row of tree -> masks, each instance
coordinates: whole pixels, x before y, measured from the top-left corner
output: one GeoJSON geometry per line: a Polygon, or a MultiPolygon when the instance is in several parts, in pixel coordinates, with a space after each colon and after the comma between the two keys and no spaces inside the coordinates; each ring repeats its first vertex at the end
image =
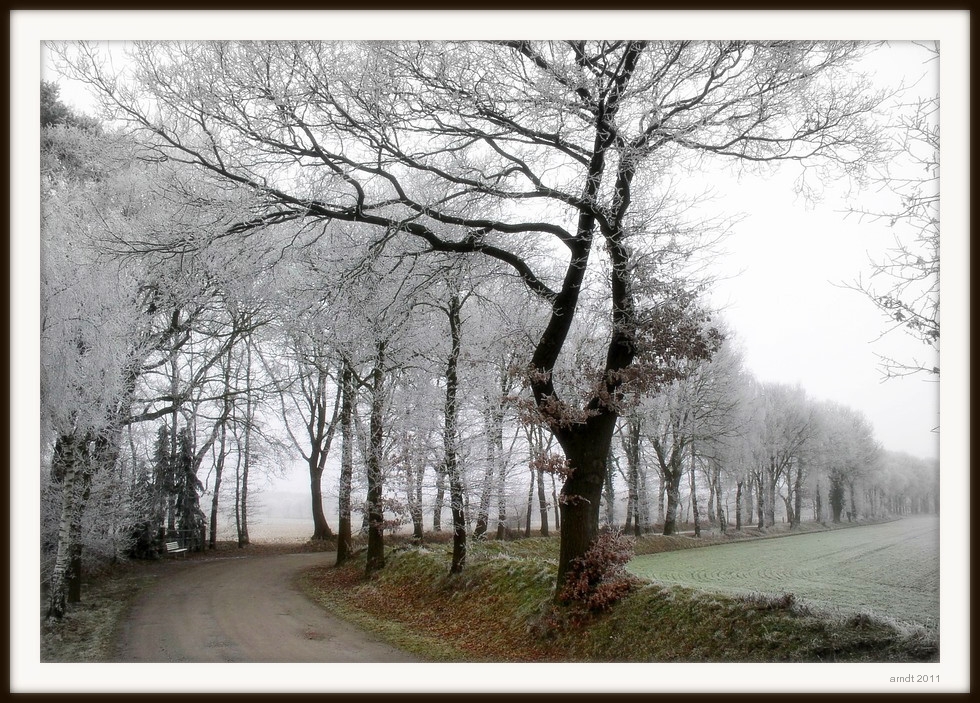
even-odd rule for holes
{"type": "MultiPolygon", "coordinates": [[[[798,390],[754,383],[741,368],[733,341],[703,303],[707,282],[695,275],[722,228],[710,221],[689,222],[687,205],[672,182],[710,158],[757,164],[791,160],[852,174],[876,158],[880,143],[871,115],[884,98],[847,72],[866,47],[849,43],[738,42],[193,43],[135,44],[128,74],[114,75],[92,45],[60,46],[66,73],[93,86],[113,120],[108,127],[82,123],[59,106],[42,121],[42,419],[47,445],[49,613],[60,616],[80,575],[82,546],[97,532],[119,547],[147,551],[173,535],[195,548],[214,543],[222,486],[232,483],[239,544],[247,543],[249,473],[259,466],[271,470],[297,450],[309,466],[315,539],[332,536],[323,511],[322,485],[335,437],[339,438],[338,561],[348,558],[356,514],[368,533],[367,570],[384,566],[384,531],[406,519],[420,535],[426,506],[440,529],[444,505],[452,515],[453,572],[464,568],[468,533],[503,531],[517,467],[526,467],[544,530],[552,507],[561,537],[558,588],[598,535],[602,505],[615,510],[613,466],[623,466],[632,529],[648,527],[655,466],[657,517],[666,532],[674,531],[685,476],[697,530],[699,489],[708,486],[707,517],[742,525],[754,509],[765,526],[782,510],[797,522],[809,497],[822,520],[824,494],[834,520],[873,486],[876,449],[867,424],[848,410],[807,401],[798,390]],[[203,494],[211,495],[210,517],[199,505],[203,494]]],[[[900,497],[883,483],[867,504],[872,514],[900,497]]]]}

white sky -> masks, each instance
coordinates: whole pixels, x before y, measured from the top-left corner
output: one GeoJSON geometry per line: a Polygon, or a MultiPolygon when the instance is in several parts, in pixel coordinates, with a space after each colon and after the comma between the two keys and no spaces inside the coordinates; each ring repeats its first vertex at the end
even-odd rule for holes
{"type": "MultiPolygon", "coordinates": [[[[297,32],[332,38],[415,36],[467,38],[471,36],[528,37],[594,35],[649,35],[655,38],[826,38],[942,39],[943,132],[943,314],[942,401],[943,509],[943,664],[915,666],[916,673],[944,673],[942,690],[968,690],[966,619],[950,617],[953,612],[969,612],[964,589],[969,561],[958,522],[947,531],[948,520],[968,517],[968,301],[968,97],[967,72],[968,12],[775,12],[557,13],[489,13],[478,16],[442,13],[336,13],[328,19],[309,13],[218,13],[28,12],[11,12],[12,160],[19,178],[12,178],[12,292],[12,328],[20,342],[12,350],[12,368],[26,370],[13,378],[13,397],[21,411],[14,416],[14,459],[36,467],[37,368],[37,242],[37,189],[36,112],[16,107],[35,104],[39,74],[38,42],[43,39],[297,38],[297,32]]],[[[882,233],[842,222],[834,212],[810,211],[790,198],[778,179],[749,183],[729,197],[749,214],[729,240],[730,265],[746,273],[721,285],[719,293],[731,302],[727,314],[745,347],[749,366],[758,379],[802,384],[814,397],[838,400],[867,413],[885,447],[935,457],[936,386],[917,378],[880,383],[873,353],[894,354],[893,342],[871,344],[881,329],[881,318],[859,294],[834,288],[829,282],[852,281],[882,244],[882,233]]],[[[733,691],[744,685],[763,690],[888,691],[887,676],[910,673],[882,665],[814,670],[790,665],[778,669],[740,665],[711,667],[712,677],[697,677],[701,690],[733,691]]],[[[336,689],[443,690],[505,690],[518,684],[522,690],[555,690],[566,673],[561,664],[538,675],[488,678],[480,671],[462,665],[416,681],[408,668],[368,683],[364,671],[322,670],[336,689]]],[[[20,645],[11,660],[11,690],[125,690],[141,673],[107,678],[99,668],[79,668],[63,679],[31,666],[37,651],[36,619],[16,623],[20,645]]],[[[285,666],[267,670],[260,664],[229,677],[211,674],[193,680],[199,690],[319,690],[328,685],[285,666]]],[[[651,665],[640,678],[607,672],[592,679],[605,691],[648,690],[655,679],[659,690],[687,690],[692,684],[689,668],[651,665]]],[[[36,496],[36,480],[12,471],[12,495],[36,496]]],[[[23,550],[38,543],[27,539],[23,548],[12,544],[14,561],[33,559],[23,550]]],[[[12,595],[36,600],[36,580],[12,595]]],[[[185,679],[151,675],[165,690],[185,679]]],[[[36,512],[13,524],[37,525],[36,512]]],[[[69,86],[62,87],[64,99],[77,99],[69,86]]],[[[34,497],[17,509],[34,510],[34,497]]]]}
{"type": "MultiPolygon", "coordinates": [[[[938,457],[938,382],[921,375],[882,381],[875,354],[930,362],[936,357],[926,345],[897,330],[880,337],[891,325],[862,294],[840,287],[870,275],[869,256],[877,261],[885,259],[885,251],[893,245],[895,233],[882,222],[859,221],[854,215],[847,217],[848,197],[836,184],[825,184],[824,198],[812,207],[793,193],[791,172],[778,177],[744,179],[726,194],[730,207],[746,213],[746,218],[737,225],[728,244],[727,267],[743,274],[718,284],[718,303],[728,303],[727,313],[744,344],[750,369],[759,379],[801,384],[814,397],[839,401],[865,412],[872,421],[884,447],[930,458],[938,457]]],[[[925,52],[908,41],[882,48],[862,66],[885,85],[919,83],[915,95],[927,97],[938,82],[938,65],[923,66],[925,52]]],[[[874,195],[858,194],[864,205],[873,210],[874,195]]]]}
{"type": "Polygon", "coordinates": [[[932,431],[937,425],[939,384],[921,375],[882,381],[875,354],[906,358],[932,359],[931,349],[898,330],[880,337],[891,326],[863,295],[840,286],[870,274],[869,255],[878,260],[892,243],[893,233],[880,223],[859,223],[855,217],[845,218],[846,202],[829,196],[822,209],[808,210],[802,199],[796,201],[789,178],[757,179],[732,186],[725,199],[746,214],[725,243],[729,253],[719,267],[734,276],[718,282],[714,294],[744,347],[748,366],[757,379],[802,385],[813,397],[838,401],[862,411],[873,421],[879,440],[888,448],[930,458],[938,457],[938,436],[932,431]]]}

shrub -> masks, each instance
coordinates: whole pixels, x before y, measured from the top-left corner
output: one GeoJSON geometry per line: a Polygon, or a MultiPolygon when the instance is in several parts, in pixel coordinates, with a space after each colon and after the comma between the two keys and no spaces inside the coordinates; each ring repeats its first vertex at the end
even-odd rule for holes
{"type": "Polygon", "coordinates": [[[600,612],[607,609],[628,594],[635,580],[625,571],[625,565],[633,558],[633,541],[618,532],[606,532],[601,534],[585,554],[570,563],[565,582],[558,599],[568,605],[577,605],[589,612],[600,612]]]}

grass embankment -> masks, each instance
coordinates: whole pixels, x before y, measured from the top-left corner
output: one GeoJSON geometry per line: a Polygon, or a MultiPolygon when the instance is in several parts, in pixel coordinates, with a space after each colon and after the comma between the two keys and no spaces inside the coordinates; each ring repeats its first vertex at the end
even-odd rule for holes
{"type": "MultiPolygon", "coordinates": [[[[362,557],[343,569],[327,568],[309,572],[301,579],[309,594],[338,614],[429,660],[439,661],[545,662],[550,661],[935,661],[938,657],[937,642],[919,632],[904,633],[886,623],[859,616],[848,619],[817,617],[788,599],[726,597],[649,583],[637,587],[628,598],[585,624],[559,626],[550,609],[559,541],[554,537],[470,544],[468,564],[462,575],[448,576],[450,546],[444,541],[420,550],[395,547],[383,572],[365,581],[362,557]]],[[[113,662],[117,629],[140,590],[155,579],[158,569],[174,566],[141,562],[125,562],[89,575],[83,590],[84,601],[73,606],[63,621],[41,624],[41,662],[113,662]]],[[[649,554],[786,534],[777,530],[758,535],[686,537],[643,536],[635,541],[636,554],[649,554]]],[[[191,555],[190,560],[224,557],[230,552],[247,555],[333,549],[333,544],[251,545],[242,551],[229,544],[218,544],[218,551],[191,555]]]]}
{"type": "MultiPolygon", "coordinates": [[[[154,575],[146,570],[126,564],[101,571],[84,586],[82,602],[72,605],[63,620],[55,621],[41,618],[41,646],[40,661],[47,663],[96,663],[113,661],[115,656],[115,645],[119,626],[133,601],[142,589],[153,580],[154,575]]],[[[45,601],[42,595],[42,608],[45,601]]]]}
{"type": "MultiPolygon", "coordinates": [[[[302,580],[306,591],[323,605],[423,657],[440,661],[546,662],[551,661],[638,662],[900,662],[938,660],[938,643],[926,631],[902,629],[867,616],[833,617],[812,613],[792,597],[728,596],[639,581],[629,596],[604,613],[573,619],[553,610],[551,599],[556,569],[557,539],[536,539],[471,544],[464,573],[449,576],[449,545],[440,544],[421,549],[399,548],[390,553],[386,567],[367,581],[363,577],[363,558],[341,568],[321,568],[307,573],[302,580]]],[[[692,539],[644,537],[637,541],[638,552],[666,551],[692,539]]]]}

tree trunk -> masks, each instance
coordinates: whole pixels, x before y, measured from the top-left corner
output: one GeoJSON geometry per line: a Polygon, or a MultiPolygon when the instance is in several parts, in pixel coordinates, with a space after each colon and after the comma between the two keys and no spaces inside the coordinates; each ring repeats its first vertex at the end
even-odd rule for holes
{"type": "Polygon", "coordinates": [[[451,508],[453,521],[453,549],[450,573],[461,573],[466,561],[466,531],[467,527],[465,518],[463,500],[463,491],[459,468],[457,466],[450,469],[451,508]]]}
{"type": "Polygon", "coordinates": [[[715,476],[713,468],[705,472],[708,476],[708,481],[709,493],[707,505],[707,516],[709,524],[713,526],[716,522],[716,489],[715,476]]]}
{"type": "MultiPolygon", "coordinates": [[[[169,426],[170,456],[172,460],[168,468],[165,497],[166,503],[166,534],[168,538],[177,538],[175,508],[177,478],[176,473],[176,460],[178,449],[178,430],[179,408],[175,405],[171,413],[171,422],[169,426]]],[[[172,355],[170,362],[170,371],[171,393],[174,398],[179,397],[180,390],[179,385],[180,376],[178,368],[178,360],[176,355],[172,355]]]]}
{"type": "Polygon", "coordinates": [[[242,463],[242,468],[240,482],[239,517],[238,524],[238,547],[241,548],[250,544],[250,539],[248,529],[248,484],[250,465],[249,449],[250,441],[250,432],[246,427],[245,442],[245,450],[242,463]]]}
{"type": "Polygon", "coordinates": [[[383,417],[385,384],[385,342],[377,342],[377,356],[372,374],[372,390],[368,463],[367,509],[368,527],[368,538],[366,572],[370,574],[384,567],[384,531],[382,458],[384,436],[383,417]]]}
{"type": "Polygon", "coordinates": [[[484,423],[486,442],[486,464],[481,488],[479,505],[474,533],[475,538],[485,538],[489,524],[489,518],[490,502],[494,479],[497,460],[496,431],[496,409],[490,405],[495,402],[488,394],[484,398],[484,423]]]}
{"type": "Polygon", "coordinates": [[[531,534],[531,519],[533,504],[533,499],[535,480],[535,471],[531,467],[530,472],[529,490],[528,490],[526,506],[526,520],[524,536],[526,538],[530,538],[531,534]]]}
{"type": "Polygon", "coordinates": [[[465,565],[466,555],[466,527],[462,479],[457,448],[457,423],[458,361],[461,344],[461,325],[460,314],[462,305],[458,293],[454,292],[450,299],[447,312],[449,320],[451,347],[446,369],[446,392],[444,418],[444,462],[450,486],[450,496],[453,525],[453,552],[450,573],[461,573],[465,565]]]}
{"type": "Polygon", "coordinates": [[[765,494],[766,492],[762,484],[762,471],[756,481],[756,494],[758,523],[758,529],[764,529],[765,525],[765,494]]]}
{"type": "MultiPolygon", "coordinates": [[[[849,503],[850,507],[848,511],[848,520],[849,522],[853,519],[858,520],[858,507],[855,494],[855,481],[852,479],[848,481],[849,495],[849,503]]],[[[918,512],[917,508],[916,512],[918,512]]]]}
{"type": "Polygon", "coordinates": [[[628,521],[631,515],[634,535],[638,537],[642,535],[642,511],[640,505],[640,454],[641,450],[640,443],[641,438],[640,434],[641,428],[640,418],[635,415],[627,419],[623,441],[627,464],[628,482],[628,521]]]}
{"type": "Polygon", "coordinates": [[[838,474],[831,475],[831,484],[829,494],[829,501],[831,508],[833,523],[840,523],[844,505],[844,479],[838,474]]]}
{"type": "Polygon", "coordinates": [[[665,506],[666,490],[667,488],[663,472],[658,469],[658,487],[657,516],[657,522],[662,525],[665,521],[665,506]]]}
{"type": "Polygon", "coordinates": [[[234,512],[236,528],[236,537],[238,540],[238,547],[240,548],[244,546],[241,542],[242,529],[241,524],[241,479],[242,457],[240,449],[236,455],[235,478],[235,495],[234,512]]]}
{"type": "Polygon", "coordinates": [[[507,466],[501,457],[497,479],[497,507],[498,509],[496,533],[496,539],[501,540],[505,538],[506,534],[507,507],[506,496],[506,472],[507,466]]]}
{"type": "Polygon", "coordinates": [[[425,461],[419,461],[417,467],[413,470],[409,461],[407,475],[407,492],[409,511],[413,526],[413,540],[420,544],[424,539],[422,492],[425,469],[425,461]]]}
{"type": "Polygon", "coordinates": [[[244,430],[244,444],[242,466],[240,500],[239,507],[240,515],[238,527],[238,547],[242,548],[250,543],[248,528],[248,482],[251,463],[251,438],[254,416],[253,396],[251,382],[251,345],[247,343],[245,365],[246,412],[244,430]]]}
{"type": "Polygon", "coordinates": [[[311,538],[312,541],[332,539],[333,534],[327,522],[323,508],[322,489],[322,482],[323,466],[313,466],[314,458],[318,456],[318,452],[312,452],[310,460],[310,480],[314,528],[314,532],[311,538]]]}
{"type": "Polygon", "coordinates": [[[779,475],[777,468],[775,457],[770,457],[768,471],[766,477],[766,526],[771,527],[775,525],[775,512],[777,485],[779,475]]]}
{"type": "Polygon", "coordinates": [[[662,467],[666,478],[666,495],[667,503],[664,521],[663,534],[668,536],[677,533],[677,515],[680,504],[680,485],[684,472],[680,460],[680,449],[675,449],[672,453],[670,464],[666,467],[662,467]]]}
{"type": "Polygon", "coordinates": [[[783,501],[786,511],[787,516],[786,521],[792,526],[796,524],[796,517],[793,508],[792,491],[791,486],[788,488],[788,492],[786,496],[783,496],[780,492],[780,497],[783,501]]]}
{"type": "Polygon", "coordinates": [[[82,519],[90,497],[92,480],[95,473],[100,471],[104,474],[112,471],[117,462],[119,451],[118,431],[109,429],[104,431],[113,435],[111,440],[106,434],[88,435],[86,454],[82,465],[79,509],[74,512],[71,528],[71,563],[68,574],[68,603],[77,603],[81,601],[82,561],[83,542],[82,535],[82,519]]]}
{"type": "Polygon", "coordinates": [[[662,534],[668,536],[676,533],[677,519],[677,512],[680,501],[680,482],[683,472],[679,462],[683,444],[675,444],[668,453],[666,444],[657,438],[651,438],[658,464],[661,497],[659,499],[658,513],[662,514],[662,534]],[[663,500],[666,496],[666,509],[663,508],[663,500]]]}
{"type": "Polygon", "coordinates": [[[59,468],[51,470],[62,477],[61,506],[54,568],[49,586],[47,617],[59,619],[66,613],[68,603],[80,601],[81,557],[81,521],[89,495],[93,468],[89,447],[90,434],[83,437],[63,435],[59,440],[59,450],[55,458],[59,468]]]}
{"type": "Polygon", "coordinates": [[[721,466],[715,468],[714,492],[715,502],[715,511],[717,518],[720,531],[723,535],[727,533],[728,518],[723,509],[723,502],[722,497],[723,493],[721,479],[721,466]]]}
{"type": "Polygon", "coordinates": [[[551,477],[551,482],[552,492],[551,490],[552,504],[554,507],[555,529],[560,531],[561,522],[560,519],[560,510],[554,474],[552,472],[551,477]]]}
{"type": "Polygon", "coordinates": [[[736,531],[742,531],[742,504],[743,480],[736,480],[736,495],[735,499],[736,519],[736,531]]]}
{"type": "Polygon", "coordinates": [[[672,472],[668,477],[666,489],[666,509],[663,530],[663,535],[667,536],[675,534],[677,530],[677,513],[680,506],[680,481],[683,474],[680,472],[672,472]]]}
{"type": "Polygon", "coordinates": [[[561,506],[561,535],[556,596],[560,593],[568,570],[573,560],[583,557],[598,535],[600,500],[616,418],[615,413],[609,412],[590,417],[582,426],[558,430],[556,434],[572,472],[565,480],[559,499],[561,506]]]}
{"type": "Polygon", "coordinates": [[[219,495],[222,479],[227,447],[227,423],[232,411],[232,387],[231,378],[233,345],[229,344],[223,370],[224,389],[223,408],[220,420],[219,441],[219,448],[215,464],[215,476],[209,521],[209,536],[208,547],[212,550],[216,548],[217,527],[219,500],[219,495]]]}
{"type": "MultiPolygon", "coordinates": [[[[497,448],[496,482],[497,504],[497,510],[496,539],[501,540],[506,536],[507,495],[506,491],[507,465],[503,450],[503,423],[502,406],[497,404],[493,438],[497,448]]],[[[501,386],[504,387],[506,382],[506,374],[502,374],[501,386]]],[[[503,394],[498,402],[503,403],[503,394]]]]}
{"type": "Polygon", "coordinates": [[[751,521],[755,505],[754,484],[754,478],[750,473],[745,483],[745,492],[743,495],[744,502],[743,509],[743,514],[746,516],[747,522],[751,523],[751,521]]]}
{"type": "Polygon", "coordinates": [[[804,473],[804,468],[800,462],[798,462],[794,487],[794,514],[793,527],[799,527],[801,521],[804,473]]]}
{"type": "Polygon", "coordinates": [[[436,467],[436,486],[437,490],[436,495],[433,512],[433,532],[441,532],[441,519],[445,498],[445,469],[443,464],[436,467]]]}
{"type": "Polygon", "coordinates": [[[337,545],[337,566],[344,564],[350,556],[352,547],[351,497],[353,468],[353,428],[354,384],[353,371],[345,360],[342,373],[341,392],[342,396],[340,421],[341,425],[341,466],[339,484],[338,511],[339,515],[337,545]]]}
{"type": "Polygon", "coordinates": [[[651,522],[648,477],[648,472],[643,470],[641,465],[641,469],[639,473],[638,499],[640,504],[639,513],[641,520],[641,525],[644,532],[648,531],[651,522]]]}
{"type": "Polygon", "coordinates": [[[697,495],[696,472],[696,464],[697,464],[694,444],[692,441],[691,446],[690,490],[691,488],[691,506],[694,524],[694,536],[698,538],[701,536],[701,528],[699,508],[697,495]]]}
{"type": "Polygon", "coordinates": [[[220,491],[227,444],[227,428],[225,423],[223,423],[220,431],[219,450],[215,465],[215,476],[209,521],[209,540],[208,545],[211,550],[216,548],[217,527],[219,500],[219,491],[220,491]]]}
{"type": "Polygon", "coordinates": [[[316,363],[311,364],[310,373],[311,379],[304,374],[303,379],[304,386],[309,382],[309,387],[305,391],[309,412],[306,428],[310,444],[310,452],[307,458],[311,490],[311,502],[314,530],[311,541],[330,540],[333,536],[323,509],[322,480],[338,419],[341,393],[336,389],[331,417],[327,417],[328,408],[327,399],[330,374],[323,364],[322,355],[316,363]]]}
{"type": "MultiPolygon", "coordinates": [[[[612,451],[607,459],[607,470],[605,474],[602,500],[605,507],[605,523],[607,527],[612,528],[615,524],[615,495],[613,479],[613,472],[611,469],[613,462],[612,451]]],[[[556,502],[556,511],[560,508],[556,502]]]]}
{"type": "Polygon", "coordinates": [[[540,534],[545,537],[549,536],[549,513],[547,500],[544,483],[544,471],[539,469],[535,472],[537,475],[537,483],[539,510],[540,526],[540,534]]]}

